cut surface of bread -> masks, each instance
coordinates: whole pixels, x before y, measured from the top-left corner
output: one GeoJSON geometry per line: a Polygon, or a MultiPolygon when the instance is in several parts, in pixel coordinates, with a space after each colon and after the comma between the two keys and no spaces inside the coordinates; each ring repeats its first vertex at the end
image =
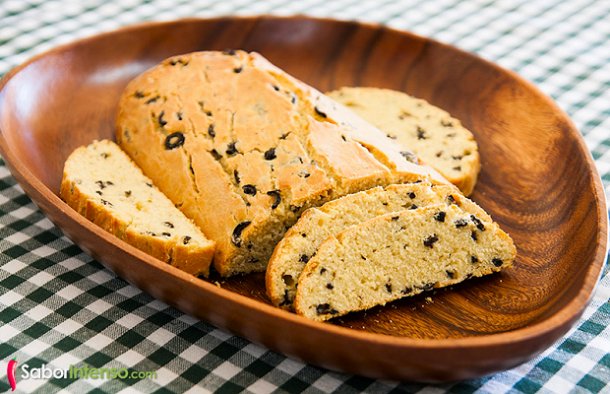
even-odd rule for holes
{"type": "Polygon", "coordinates": [[[488,221],[492,221],[488,215],[474,203],[461,195],[454,187],[443,185],[432,185],[428,183],[411,183],[378,187],[345,196],[327,203],[317,208],[311,208],[304,212],[295,225],[290,228],[276,247],[267,267],[266,278],[266,286],[267,294],[273,304],[284,309],[292,309],[298,279],[305,266],[325,239],[342,231],[348,227],[387,213],[416,208],[439,203],[467,205],[469,210],[488,221]]]}
{"type": "Polygon", "coordinates": [[[422,179],[439,183],[449,183],[431,168],[418,165],[418,159],[375,128],[327,97],[275,67],[258,54],[231,50],[223,52],[199,52],[173,57],[145,72],[129,83],[120,100],[116,131],[118,143],[166,195],[217,244],[213,266],[224,276],[264,270],[275,245],[304,210],[344,195],[376,186],[422,179]]]}
{"type": "Polygon", "coordinates": [[[341,103],[384,132],[389,138],[394,139],[403,146],[410,149],[424,162],[434,168],[455,185],[466,195],[472,194],[480,169],[480,162],[477,144],[472,133],[461,125],[460,121],[452,117],[445,111],[422,100],[394,90],[365,87],[345,87],[338,90],[327,93],[329,97],[341,103]]]}
{"type": "Polygon", "coordinates": [[[214,243],[206,238],[193,222],[185,217],[164,194],[160,192],[124,152],[111,140],[96,141],[85,147],[79,147],[70,155],[65,164],[60,193],[61,198],[82,215],[112,234],[141,250],[190,274],[207,276],[214,252],[214,243]]]}
{"type": "Polygon", "coordinates": [[[350,227],[337,235],[329,237],[320,245],[315,256],[310,259],[299,278],[295,301],[295,309],[298,314],[314,320],[322,321],[354,311],[363,310],[421,292],[458,283],[473,276],[478,277],[492,273],[511,265],[517,252],[510,237],[495,224],[469,212],[465,203],[461,208],[454,204],[438,204],[411,210],[389,213],[350,227]]]}

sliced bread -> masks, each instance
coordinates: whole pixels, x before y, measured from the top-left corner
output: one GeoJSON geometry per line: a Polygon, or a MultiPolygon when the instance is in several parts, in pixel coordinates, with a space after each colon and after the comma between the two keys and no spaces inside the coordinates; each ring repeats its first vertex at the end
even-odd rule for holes
{"type": "Polygon", "coordinates": [[[341,103],[384,132],[389,138],[394,139],[403,146],[413,151],[421,160],[437,170],[447,179],[454,184],[466,195],[471,195],[476,182],[480,168],[480,162],[477,144],[471,132],[461,125],[460,121],[450,116],[447,112],[420,99],[415,98],[404,93],[387,89],[364,87],[346,87],[326,94],[333,99],[341,103]]]}
{"type": "Polygon", "coordinates": [[[453,187],[445,185],[434,186],[428,183],[405,184],[391,185],[384,188],[378,187],[346,196],[329,202],[318,208],[313,208],[306,210],[295,225],[291,227],[276,247],[267,267],[266,276],[266,288],[268,296],[273,304],[284,309],[292,309],[298,278],[306,264],[315,253],[320,244],[329,236],[337,234],[348,227],[387,213],[416,208],[433,204],[446,203],[466,204],[473,213],[487,221],[491,220],[488,215],[471,201],[464,197],[453,187]]]}
{"type": "Polygon", "coordinates": [[[214,252],[214,242],[207,239],[195,224],[184,216],[164,194],[160,192],[142,172],[114,142],[102,140],[77,149],[70,155],[65,164],[60,193],[61,198],[82,215],[114,235],[141,250],[190,274],[207,276],[214,252]]]}
{"type": "Polygon", "coordinates": [[[321,321],[343,315],[349,312],[363,310],[421,292],[454,284],[474,276],[478,277],[498,271],[511,265],[516,255],[515,247],[509,236],[494,223],[473,215],[465,204],[461,208],[454,204],[440,204],[382,215],[358,225],[353,226],[334,236],[329,237],[320,245],[315,256],[310,259],[299,278],[295,301],[295,309],[297,313],[311,319],[321,321]]]}

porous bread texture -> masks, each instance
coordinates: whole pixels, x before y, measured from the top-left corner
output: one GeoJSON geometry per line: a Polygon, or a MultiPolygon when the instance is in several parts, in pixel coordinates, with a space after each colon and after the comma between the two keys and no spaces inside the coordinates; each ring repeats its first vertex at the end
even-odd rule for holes
{"type": "Polygon", "coordinates": [[[127,87],[120,100],[117,122],[117,141],[121,146],[166,195],[217,244],[213,265],[222,276],[259,271],[264,271],[274,246],[304,210],[344,195],[376,186],[422,179],[443,183],[448,182],[431,168],[417,165],[415,156],[401,148],[381,132],[313,89],[272,65],[258,54],[240,51],[210,52],[193,53],[170,58],[135,78],[127,87]]]}
{"type": "Polygon", "coordinates": [[[350,227],[337,235],[328,237],[319,247],[315,256],[310,259],[299,278],[295,301],[295,309],[298,314],[313,320],[322,321],[354,311],[363,310],[421,292],[458,283],[473,276],[478,277],[493,273],[511,265],[516,255],[516,250],[510,237],[494,223],[477,216],[469,211],[469,205],[463,204],[461,208],[454,204],[438,204],[411,210],[389,213],[350,227]]]}
{"type": "Polygon", "coordinates": [[[344,87],[326,94],[341,103],[384,132],[389,138],[394,139],[403,146],[413,151],[421,160],[437,170],[447,179],[454,184],[467,196],[471,194],[475,186],[480,168],[480,161],[477,144],[472,133],[462,125],[458,119],[451,117],[449,113],[425,101],[394,90],[366,87],[344,87]]]}
{"type": "Polygon", "coordinates": [[[114,235],[141,250],[190,274],[208,276],[214,252],[214,243],[206,238],[200,230],[176,208],[170,200],[154,186],[152,182],[114,142],[108,140],[96,141],[85,147],[79,147],[70,155],[65,163],[60,192],[61,198],[80,214],[114,235]]]}
{"type": "Polygon", "coordinates": [[[453,187],[445,185],[432,185],[428,183],[406,184],[390,185],[384,188],[378,187],[345,196],[327,203],[317,208],[311,208],[304,212],[295,225],[291,227],[275,248],[266,271],[266,286],[267,294],[273,304],[284,309],[292,310],[298,279],[306,264],[316,252],[321,243],[328,237],[336,234],[351,226],[390,212],[395,212],[439,203],[467,205],[470,212],[490,222],[490,217],[473,202],[464,197],[453,187]]]}

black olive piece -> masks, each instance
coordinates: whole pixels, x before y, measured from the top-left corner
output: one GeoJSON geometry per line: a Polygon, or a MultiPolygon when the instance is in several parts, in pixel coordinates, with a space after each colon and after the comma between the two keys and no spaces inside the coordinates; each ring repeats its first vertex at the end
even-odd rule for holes
{"type": "Polygon", "coordinates": [[[327,283],[326,288],[332,290],[334,287],[332,283],[327,283]]]}
{"type": "Polygon", "coordinates": [[[471,256],[471,263],[474,264],[479,262],[479,260],[476,256],[472,255],[471,256]]]}
{"type": "Polygon", "coordinates": [[[392,217],[391,218],[392,221],[397,221],[399,218],[399,216],[394,216],[392,217]]]}
{"type": "Polygon", "coordinates": [[[485,229],[485,227],[483,223],[474,215],[470,215],[470,217],[472,221],[480,231],[484,231],[485,229]]]}
{"type": "Polygon", "coordinates": [[[174,224],[168,221],[166,221],[165,220],[164,225],[170,228],[174,228],[176,226],[172,225],[174,224]]]}
{"type": "Polygon", "coordinates": [[[210,124],[208,128],[208,135],[213,138],[216,136],[214,125],[215,124],[210,124]]]}
{"type": "Polygon", "coordinates": [[[408,194],[409,198],[414,199],[416,196],[417,195],[413,192],[411,192],[408,194]]]}
{"type": "Polygon", "coordinates": [[[320,274],[323,274],[328,271],[327,270],[326,268],[321,268],[320,270],[320,274]]]}
{"type": "Polygon", "coordinates": [[[477,233],[474,231],[472,231],[471,234],[471,238],[475,241],[479,240],[478,239],[477,233]]]}
{"type": "Polygon", "coordinates": [[[95,180],[95,184],[96,184],[101,188],[99,189],[104,189],[106,186],[104,182],[100,180],[96,181],[95,180]]]}
{"type": "Polygon", "coordinates": [[[419,126],[417,128],[417,136],[418,140],[423,140],[427,139],[427,136],[425,134],[425,130],[419,126]]]}
{"type": "Polygon", "coordinates": [[[412,204],[409,209],[414,210],[412,209],[416,209],[419,207],[415,204],[412,204]]]}
{"type": "Polygon", "coordinates": [[[236,183],[239,184],[240,182],[240,178],[239,174],[237,170],[234,170],[233,175],[234,173],[234,178],[236,183]]]}
{"type": "Polygon", "coordinates": [[[106,206],[111,206],[112,208],[113,204],[112,203],[106,200],[102,199],[101,200],[102,204],[106,206]]]}
{"type": "Polygon", "coordinates": [[[278,138],[281,140],[285,140],[290,133],[291,132],[286,132],[288,133],[284,133],[278,138]]]}
{"type": "Polygon", "coordinates": [[[457,171],[461,171],[461,166],[456,166],[451,168],[454,170],[457,171]]]}
{"type": "Polygon", "coordinates": [[[386,282],[385,287],[388,293],[392,293],[392,287],[391,283],[387,283],[386,282]]]}
{"type": "Polygon", "coordinates": [[[240,67],[234,68],[233,71],[235,73],[241,73],[243,69],[243,68],[241,65],[240,67]]]}
{"type": "Polygon", "coordinates": [[[183,240],[183,244],[186,245],[189,243],[192,238],[190,237],[192,236],[187,236],[189,235],[185,236],[184,236],[183,240]]]}
{"type": "Polygon", "coordinates": [[[216,160],[220,160],[222,157],[222,155],[218,153],[219,152],[215,149],[212,149],[210,152],[214,158],[216,160]]]}
{"type": "Polygon", "coordinates": [[[314,108],[316,114],[323,118],[327,118],[327,114],[319,109],[316,105],[314,108]]]}
{"type": "Polygon", "coordinates": [[[446,274],[448,278],[453,279],[457,278],[456,277],[456,272],[451,270],[446,270],[446,274]]]}
{"type": "Polygon", "coordinates": [[[296,104],[297,99],[296,95],[293,94],[291,98],[291,102],[292,104],[296,104]]]}
{"type": "Polygon", "coordinates": [[[426,238],[423,242],[424,246],[431,248],[432,248],[434,243],[438,241],[438,236],[435,234],[434,234],[427,237],[426,238]]]}
{"type": "Polygon", "coordinates": [[[391,139],[396,140],[397,138],[397,136],[396,135],[388,134],[387,133],[387,137],[391,139]]]}
{"type": "Polygon", "coordinates": [[[317,305],[316,309],[316,313],[319,315],[326,314],[336,314],[339,312],[331,307],[328,303],[323,303],[325,304],[321,304],[317,305]]]}
{"type": "Polygon", "coordinates": [[[182,119],[183,121],[183,116],[182,112],[176,112],[176,118],[181,121],[182,119]]]}
{"type": "Polygon", "coordinates": [[[137,89],[134,93],[134,97],[139,98],[144,98],[145,96],[145,95],[142,91],[138,90],[137,89]]]}
{"type": "Polygon", "coordinates": [[[439,222],[445,222],[446,212],[442,211],[440,211],[434,215],[434,219],[439,222]]]}
{"type": "Polygon", "coordinates": [[[401,151],[400,153],[407,161],[415,164],[419,164],[419,162],[416,155],[415,156],[412,152],[406,151],[401,151]]]}
{"type": "Polygon", "coordinates": [[[232,142],[227,145],[226,154],[230,156],[233,156],[238,153],[238,151],[236,147],[236,141],[232,142]]]}
{"type": "Polygon", "coordinates": [[[272,85],[272,86],[275,91],[279,91],[280,89],[278,86],[274,85],[272,85]]]}
{"type": "Polygon", "coordinates": [[[498,258],[493,258],[492,261],[493,265],[497,267],[499,267],[503,265],[503,260],[502,260],[498,258]]]}
{"type": "Polygon", "coordinates": [[[113,185],[115,184],[111,181],[106,181],[106,185],[113,185]]]}
{"type": "Polygon", "coordinates": [[[441,120],[441,125],[444,127],[453,127],[453,123],[451,121],[445,120],[441,120]]]}
{"type": "Polygon", "coordinates": [[[145,185],[152,188],[153,186],[153,184],[148,182],[144,183],[147,184],[145,185]]]}
{"type": "Polygon", "coordinates": [[[146,104],[151,104],[156,102],[160,97],[158,94],[157,96],[155,96],[149,99],[144,103],[146,104]]]}
{"type": "Polygon", "coordinates": [[[130,197],[132,193],[132,191],[130,190],[125,191],[124,193],[126,197],[130,197]]]}
{"type": "Polygon", "coordinates": [[[281,197],[280,192],[279,190],[271,190],[273,191],[269,191],[265,194],[274,198],[274,200],[272,204],[271,209],[274,209],[278,207],[281,201],[281,197]]]}
{"type": "Polygon", "coordinates": [[[96,193],[99,195],[103,195],[102,191],[98,190],[96,190],[96,193]]]}
{"type": "Polygon", "coordinates": [[[158,116],[158,122],[161,127],[164,127],[167,123],[167,121],[163,118],[164,116],[164,111],[161,111],[159,115],[158,116]]]}
{"type": "Polygon", "coordinates": [[[109,153],[104,152],[99,155],[104,159],[107,159],[110,155],[109,153]]]}
{"type": "Polygon", "coordinates": [[[165,140],[165,146],[166,150],[172,150],[179,147],[183,145],[185,141],[185,137],[182,132],[175,132],[168,135],[165,140]]]}
{"type": "Polygon", "coordinates": [[[299,259],[299,261],[303,263],[307,263],[310,259],[310,257],[305,254],[302,254],[299,259]]]}
{"type": "Polygon", "coordinates": [[[249,184],[242,186],[243,191],[245,194],[255,196],[257,192],[256,186],[249,184]]]}
{"type": "Polygon", "coordinates": [[[341,135],[342,140],[345,142],[347,142],[347,140],[345,136],[343,135],[341,135]]]}
{"type": "Polygon", "coordinates": [[[467,226],[468,223],[467,222],[465,219],[459,219],[455,221],[454,220],[454,224],[456,228],[459,228],[467,226]]]}
{"type": "Polygon", "coordinates": [[[301,236],[304,238],[308,237],[307,236],[307,234],[305,233],[301,233],[301,236]]]}
{"type": "Polygon", "coordinates": [[[242,240],[241,239],[241,235],[244,229],[250,225],[252,221],[245,221],[238,224],[233,231],[231,238],[232,243],[237,247],[241,247],[242,240]]]}
{"type": "Polygon", "coordinates": [[[189,62],[181,58],[180,58],[176,60],[171,60],[170,63],[171,66],[175,66],[175,65],[179,64],[183,66],[187,66],[189,63],[189,62]]]}
{"type": "Polygon", "coordinates": [[[162,235],[167,237],[171,237],[171,233],[167,232],[162,232],[162,235]]]}
{"type": "Polygon", "coordinates": [[[269,148],[264,154],[264,155],[265,160],[273,160],[277,157],[275,152],[275,148],[269,148]]]}

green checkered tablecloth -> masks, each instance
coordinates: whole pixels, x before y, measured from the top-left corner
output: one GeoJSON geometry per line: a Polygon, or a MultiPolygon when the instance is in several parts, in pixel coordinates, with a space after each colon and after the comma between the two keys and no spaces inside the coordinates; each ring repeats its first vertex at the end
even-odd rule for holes
{"type": "MultiPolygon", "coordinates": [[[[0,161],[0,392],[10,390],[5,371],[12,356],[31,367],[66,368],[70,365],[121,368],[124,373],[155,371],[155,378],[95,379],[43,378],[18,380],[17,390],[24,392],[161,392],[334,392],[479,392],[484,393],[523,392],[527,393],[610,392],[610,274],[607,266],[589,307],[573,329],[539,357],[514,369],[480,379],[436,386],[370,379],[327,371],[295,361],[193,318],[154,299],[114,275],[68,240],[32,203],[0,161]]],[[[62,43],[144,20],[167,20],[181,17],[271,13],[285,15],[300,13],[383,23],[393,27],[413,31],[476,53],[526,77],[552,98],[568,113],[582,133],[598,167],[606,188],[610,187],[610,0],[467,0],[407,0],[403,1],[383,0],[278,0],[260,1],[238,0],[80,0],[0,0],[0,75],[34,55],[62,43]]]]}

